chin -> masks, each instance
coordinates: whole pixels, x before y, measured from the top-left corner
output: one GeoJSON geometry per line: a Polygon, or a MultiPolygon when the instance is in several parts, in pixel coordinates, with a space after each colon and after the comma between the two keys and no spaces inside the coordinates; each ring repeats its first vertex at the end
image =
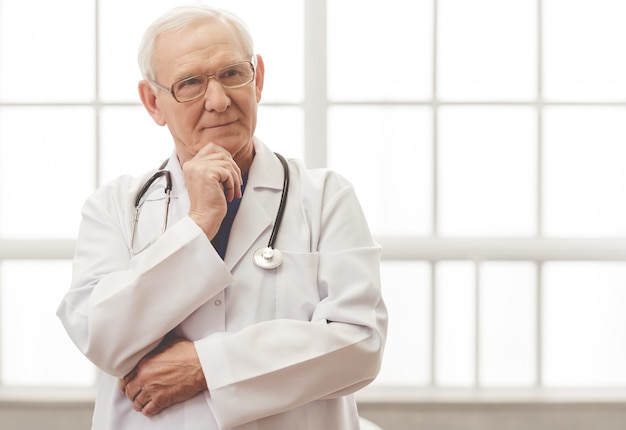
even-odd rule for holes
{"type": "Polygon", "coordinates": [[[246,135],[231,135],[225,136],[219,136],[214,135],[205,140],[207,142],[212,142],[228,150],[232,153],[239,152],[242,148],[246,147],[249,142],[251,142],[251,138],[246,135]]]}

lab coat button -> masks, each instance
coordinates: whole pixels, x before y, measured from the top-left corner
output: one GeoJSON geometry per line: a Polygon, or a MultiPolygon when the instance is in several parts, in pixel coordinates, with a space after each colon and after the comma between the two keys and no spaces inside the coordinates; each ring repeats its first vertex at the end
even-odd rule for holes
{"type": "Polygon", "coordinates": [[[216,301],[214,302],[215,306],[219,306],[223,303],[222,302],[220,299],[216,299],[218,300],[214,300],[216,301]]]}

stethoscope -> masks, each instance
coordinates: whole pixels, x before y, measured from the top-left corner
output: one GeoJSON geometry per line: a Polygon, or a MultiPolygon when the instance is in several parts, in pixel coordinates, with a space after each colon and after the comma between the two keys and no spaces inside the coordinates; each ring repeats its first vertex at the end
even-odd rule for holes
{"type": "MultiPolygon", "coordinates": [[[[282,264],[283,260],[282,253],[275,246],[276,237],[281,224],[286,204],[289,185],[289,168],[288,163],[282,155],[275,153],[282,165],[284,173],[283,186],[279,206],[270,237],[267,246],[256,250],[253,255],[253,260],[258,267],[265,269],[272,269],[276,268],[282,264]]],[[[166,160],[158,169],[144,184],[138,193],[135,200],[133,220],[133,228],[131,238],[131,251],[134,255],[141,251],[134,252],[134,244],[138,224],[141,205],[141,201],[153,183],[161,177],[165,177],[165,187],[164,191],[166,196],[164,223],[162,229],[163,234],[167,227],[172,186],[171,173],[164,168],[168,160],[166,160]]]]}

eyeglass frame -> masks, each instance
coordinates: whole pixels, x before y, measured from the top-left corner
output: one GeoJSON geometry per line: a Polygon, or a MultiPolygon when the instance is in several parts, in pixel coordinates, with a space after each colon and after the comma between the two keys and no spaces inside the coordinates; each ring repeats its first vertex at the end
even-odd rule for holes
{"type": "Polygon", "coordinates": [[[233,89],[242,87],[249,84],[255,80],[256,76],[256,68],[253,61],[242,61],[234,63],[218,68],[214,73],[203,73],[190,76],[181,79],[174,82],[169,88],[159,83],[155,80],[149,79],[149,82],[169,94],[179,103],[186,103],[197,99],[205,95],[207,90],[210,79],[213,78],[225,89],[233,89]],[[252,69],[252,78],[247,82],[233,86],[225,85],[218,77],[218,72],[240,64],[245,64],[249,64],[252,69]],[[173,89],[177,84],[186,80],[197,78],[202,76],[207,77],[206,86],[203,92],[192,98],[187,100],[181,101],[175,96],[173,89]]]}

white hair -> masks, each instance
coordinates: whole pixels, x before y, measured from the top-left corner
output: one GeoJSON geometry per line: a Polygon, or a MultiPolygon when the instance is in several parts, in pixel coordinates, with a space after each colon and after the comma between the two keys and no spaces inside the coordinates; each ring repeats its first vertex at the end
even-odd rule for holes
{"type": "Polygon", "coordinates": [[[151,81],[155,79],[155,71],[152,64],[155,42],[158,36],[166,32],[179,30],[185,27],[198,22],[217,23],[221,23],[230,26],[238,37],[247,57],[252,58],[254,54],[254,46],[252,38],[246,24],[235,15],[227,11],[206,5],[200,4],[195,4],[191,5],[175,7],[154,21],[146,31],[139,46],[138,57],[139,69],[144,79],[151,81]]]}

